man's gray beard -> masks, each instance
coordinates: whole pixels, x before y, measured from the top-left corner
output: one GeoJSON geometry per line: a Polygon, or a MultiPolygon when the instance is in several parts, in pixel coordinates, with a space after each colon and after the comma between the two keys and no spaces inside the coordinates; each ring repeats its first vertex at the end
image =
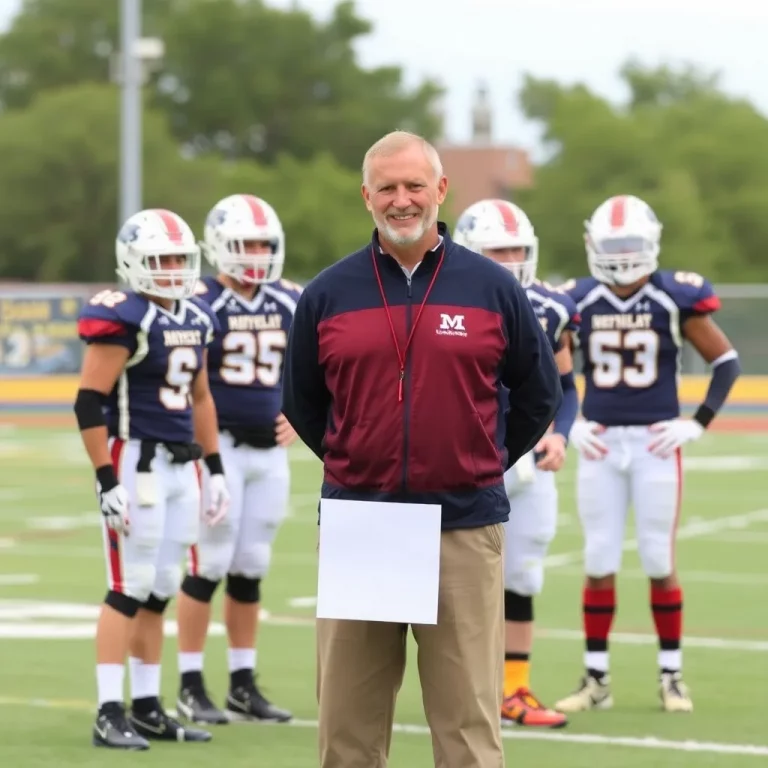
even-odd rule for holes
{"type": "Polygon", "coordinates": [[[380,228],[384,233],[386,239],[394,245],[403,246],[407,246],[415,244],[423,237],[425,233],[435,222],[438,216],[438,208],[436,206],[431,216],[426,219],[422,219],[418,228],[412,233],[407,234],[398,232],[392,229],[386,220],[380,228]]]}

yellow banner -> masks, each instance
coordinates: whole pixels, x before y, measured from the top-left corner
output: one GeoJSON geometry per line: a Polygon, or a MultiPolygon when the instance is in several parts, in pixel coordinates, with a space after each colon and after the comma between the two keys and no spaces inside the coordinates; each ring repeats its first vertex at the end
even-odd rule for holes
{"type": "MultiPolygon", "coordinates": [[[[0,379],[0,407],[17,406],[33,407],[37,405],[44,406],[60,405],[69,408],[74,402],[78,384],[78,376],[50,376],[46,377],[0,379]]],[[[728,400],[730,405],[753,406],[768,406],[768,376],[743,376],[736,381],[728,400]]],[[[682,377],[679,390],[681,402],[685,405],[696,405],[704,399],[709,382],[709,375],[688,375],[682,377]]],[[[581,395],[583,389],[583,376],[577,376],[577,386],[581,395]]]]}

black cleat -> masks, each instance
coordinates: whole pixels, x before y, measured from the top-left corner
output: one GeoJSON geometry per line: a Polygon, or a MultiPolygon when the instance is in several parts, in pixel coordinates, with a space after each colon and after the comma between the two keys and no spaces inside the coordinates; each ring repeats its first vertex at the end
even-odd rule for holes
{"type": "Polygon", "coordinates": [[[229,724],[229,718],[225,712],[220,709],[212,702],[203,686],[193,686],[180,689],[177,701],[177,712],[191,722],[213,725],[229,724]]]}
{"type": "Polygon", "coordinates": [[[255,682],[251,680],[248,684],[236,687],[229,691],[226,702],[226,710],[232,720],[249,721],[256,720],[260,721],[281,723],[290,721],[293,716],[291,712],[277,707],[268,701],[260,691],[255,682]]]}
{"type": "Polygon", "coordinates": [[[150,746],[149,742],[136,732],[126,717],[124,705],[120,702],[107,702],[100,707],[93,727],[92,742],[94,746],[130,750],[147,750],[150,746]]]}
{"type": "Polygon", "coordinates": [[[209,742],[212,738],[212,734],[203,730],[191,728],[186,728],[178,721],[167,714],[158,699],[151,710],[131,711],[128,718],[138,734],[148,739],[184,742],[209,742]]]}

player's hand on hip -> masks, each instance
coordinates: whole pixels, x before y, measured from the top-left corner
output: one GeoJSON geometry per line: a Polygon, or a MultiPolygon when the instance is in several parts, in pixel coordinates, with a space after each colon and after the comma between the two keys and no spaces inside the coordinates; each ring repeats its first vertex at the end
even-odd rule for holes
{"type": "Polygon", "coordinates": [[[569,437],[569,441],[580,453],[584,457],[591,460],[598,460],[603,458],[608,452],[608,446],[597,436],[605,431],[605,427],[593,421],[577,420],[571,429],[569,437]]]}
{"type": "Polygon", "coordinates": [[[204,510],[204,520],[210,528],[220,523],[227,515],[230,503],[230,495],[226,483],[224,475],[220,474],[210,475],[208,484],[209,502],[207,506],[204,510]]]}
{"type": "Polygon", "coordinates": [[[283,447],[289,447],[298,437],[296,432],[285,416],[281,412],[278,416],[275,423],[275,433],[278,446],[283,447]]]}
{"type": "Polygon", "coordinates": [[[109,528],[125,536],[129,536],[130,522],[128,513],[129,499],[127,490],[119,483],[105,490],[97,480],[97,492],[99,499],[100,508],[106,524],[109,528]]]}
{"type": "Polygon", "coordinates": [[[552,433],[542,438],[535,448],[535,454],[543,453],[544,455],[540,458],[536,464],[537,468],[543,471],[559,471],[563,465],[566,454],[566,442],[564,436],[558,433],[552,433]]]}
{"type": "Polygon", "coordinates": [[[699,439],[705,430],[698,422],[691,419],[675,419],[667,421],[658,422],[650,426],[649,431],[655,436],[649,444],[648,449],[652,454],[661,458],[667,458],[684,444],[699,439]]]}

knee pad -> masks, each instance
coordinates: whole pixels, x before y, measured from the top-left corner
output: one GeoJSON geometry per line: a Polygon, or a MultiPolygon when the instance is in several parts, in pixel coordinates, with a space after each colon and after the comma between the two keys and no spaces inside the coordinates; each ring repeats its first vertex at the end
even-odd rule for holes
{"type": "Polygon", "coordinates": [[[234,555],[229,572],[245,576],[252,579],[262,579],[268,572],[271,561],[272,545],[266,542],[252,541],[246,546],[241,546],[234,555]]]}
{"type": "Polygon", "coordinates": [[[251,604],[260,602],[260,579],[230,574],[227,578],[226,592],[234,601],[242,603],[251,604]]]}
{"type": "Polygon", "coordinates": [[[151,592],[156,596],[166,600],[176,595],[180,587],[182,579],[182,570],[180,564],[171,564],[157,568],[155,581],[151,592]]]}
{"type": "Polygon", "coordinates": [[[125,594],[111,590],[105,595],[104,603],[119,613],[129,618],[133,618],[137,613],[141,605],[140,601],[125,594]]]}
{"type": "Polygon", "coordinates": [[[154,613],[162,615],[164,612],[169,602],[169,599],[162,599],[151,593],[142,606],[144,609],[154,613]]]}
{"type": "Polygon", "coordinates": [[[509,555],[505,563],[504,586],[505,590],[527,596],[534,596],[541,592],[543,585],[544,577],[543,554],[532,552],[533,548],[529,548],[527,556],[523,550],[509,555]]]}
{"type": "Polygon", "coordinates": [[[140,603],[144,603],[151,594],[157,571],[154,564],[150,563],[126,563],[124,567],[124,593],[134,598],[140,603]]]}
{"type": "Polygon", "coordinates": [[[530,596],[522,595],[510,590],[505,590],[504,597],[504,615],[505,621],[512,622],[530,622],[534,620],[533,603],[533,598],[530,596]]]}
{"type": "Polygon", "coordinates": [[[673,546],[670,540],[663,536],[638,537],[638,552],[643,570],[649,579],[664,579],[671,575],[673,570],[672,553],[673,546]]]}
{"type": "Polygon", "coordinates": [[[190,597],[200,602],[208,603],[211,601],[219,582],[218,580],[211,580],[198,576],[187,575],[184,579],[181,586],[181,591],[190,597]]]}

